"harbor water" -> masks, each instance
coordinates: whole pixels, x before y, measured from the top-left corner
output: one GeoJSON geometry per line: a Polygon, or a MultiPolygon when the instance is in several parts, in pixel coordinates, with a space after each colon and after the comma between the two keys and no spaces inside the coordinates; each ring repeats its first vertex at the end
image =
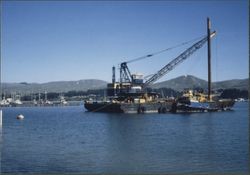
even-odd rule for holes
{"type": "Polygon", "coordinates": [[[93,173],[97,174],[102,173],[122,173],[131,174],[138,173],[142,174],[163,173],[249,173],[249,125],[248,102],[239,102],[235,104],[233,111],[206,113],[180,114],[118,114],[96,113],[85,112],[84,106],[38,107],[22,107],[2,108],[3,112],[3,118],[1,130],[1,173],[85,173],[93,173]],[[24,120],[17,120],[16,117],[20,114],[24,115],[24,120]]]}

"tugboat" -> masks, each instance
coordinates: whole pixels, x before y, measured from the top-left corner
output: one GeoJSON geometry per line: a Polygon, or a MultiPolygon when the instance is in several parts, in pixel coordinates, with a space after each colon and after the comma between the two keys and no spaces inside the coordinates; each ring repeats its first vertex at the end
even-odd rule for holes
{"type": "Polygon", "coordinates": [[[235,102],[231,99],[221,99],[219,98],[219,94],[212,94],[211,96],[211,100],[208,100],[208,95],[204,94],[200,92],[192,91],[194,90],[189,90],[184,93],[182,97],[177,98],[175,105],[172,110],[173,112],[178,113],[198,112],[213,112],[220,111],[231,110],[235,102]]]}
{"type": "Polygon", "coordinates": [[[195,92],[191,90],[185,92],[182,97],[178,98],[174,104],[172,110],[174,112],[180,113],[181,112],[211,112],[218,111],[231,110],[235,102],[234,100],[230,99],[220,99],[218,94],[211,94],[211,44],[209,35],[210,33],[210,26],[211,26],[209,18],[207,18],[207,27],[208,55],[208,93],[207,95],[200,92],[195,92]]]}
{"type": "MultiPolygon", "coordinates": [[[[107,92],[109,99],[108,101],[95,102],[91,100],[89,101],[85,101],[84,105],[87,110],[91,112],[98,112],[121,113],[161,113],[174,112],[172,113],[181,112],[195,112],[216,111],[228,108],[229,109],[233,106],[233,102],[225,100],[212,101],[210,93],[211,91],[211,71],[210,61],[211,57],[210,46],[210,39],[217,33],[214,31],[210,33],[210,22],[208,18],[207,35],[187,49],[144,82],[143,75],[141,74],[131,74],[127,64],[136,61],[156,55],[169,50],[172,48],[165,49],[142,57],[140,57],[120,64],[120,81],[116,83],[115,72],[115,67],[112,68],[112,83],[107,85],[107,92]],[[176,99],[168,98],[160,99],[159,94],[152,92],[147,92],[147,88],[166,74],[172,70],[199,49],[203,46],[208,42],[208,66],[209,74],[208,80],[208,94],[205,101],[202,102],[202,106],[193,106],[194,99],[190,100],[189,96],[184,96],[180,98],[176,99]]],[[[186,45],[190,42],[185,42],[186,45]]]]}

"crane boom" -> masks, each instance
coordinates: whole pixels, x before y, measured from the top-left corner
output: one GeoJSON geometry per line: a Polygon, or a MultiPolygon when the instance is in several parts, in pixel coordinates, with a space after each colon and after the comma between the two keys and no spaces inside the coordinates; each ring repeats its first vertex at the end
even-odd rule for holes
{"type": "MultiPolygon", "coordinates": [[[[150,85],[152,84],[170,71],[175,67],[186,59],[190,56],[196,51],[202,47],[206,42],[208,38],[206,35],[205,37],[196,43],[194,44],[186,50],[173,60],[156,73],[143,84],[143,88],[145,88],[150,85]]],[[[215,31],[210,34],[210,38],[212,38],[216,33],[215,31]]]]}

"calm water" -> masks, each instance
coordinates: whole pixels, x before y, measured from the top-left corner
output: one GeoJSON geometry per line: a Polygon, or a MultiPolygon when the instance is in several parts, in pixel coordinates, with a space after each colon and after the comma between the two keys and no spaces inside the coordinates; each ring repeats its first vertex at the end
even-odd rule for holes
{"type": "Polygon", "coordinates": [[[61,107],[7,108],[3,108],[3,123],[1,139],[1,172],[21,172],[58,173],[62,172],[77,173],[171,173],[233,172],[236,173],[249,171],[248,163],[249,159],[248,108],[248,103],[236,103],[234,111],[213,113],[181,114],[150,114],[142,115],[120,114],[88,113],[82,106],[74,107],[61,107]],[[24,121],[17,120],[16,117],[21,112],[25,117],[24,121]]]}

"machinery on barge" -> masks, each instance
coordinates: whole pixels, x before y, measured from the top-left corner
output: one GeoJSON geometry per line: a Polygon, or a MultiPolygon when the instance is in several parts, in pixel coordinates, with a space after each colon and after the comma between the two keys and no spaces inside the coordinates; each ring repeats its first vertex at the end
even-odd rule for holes
{"type": "Polygon", "coordinates": [[[215,99],[211,98],[211,56],[210,39],[215,36],[216,32],[210,32],[210,22],[208,17],[207,22],[207,35],[187,49],[144,82],[143,75],[141,74],[132,74],[127,65],[129,63],[153,56],[163,52],[169,50],[169,48],[158,52],[134,59],[120,64],[120,79],[118,83],[116,80],[115,71],[115,67],[112,68],[112,83],[107,85],[107,94],[110,100],[106,101],[97,102],[91,101],[85,101],[84,105],[87,110],[91,112],[99,112],[122,113],[159,113],[174,112],[172,113],[181,112],[196,112],[217,111],[230,109],[234,104],[234,100],[224,99],[215,99]],[[170,98],[159,98],[159,94],[152,92],[147,92],[147,88],[168,73],[198,50],[203,47],[207,41],[208,45],[208,95],[203,95],[199,94],[200,98],[195,98],[197,94],[192,94],[192,96],[190,91],[188,96],[186,93],[185,95],[176,99],[170,98]]]}

